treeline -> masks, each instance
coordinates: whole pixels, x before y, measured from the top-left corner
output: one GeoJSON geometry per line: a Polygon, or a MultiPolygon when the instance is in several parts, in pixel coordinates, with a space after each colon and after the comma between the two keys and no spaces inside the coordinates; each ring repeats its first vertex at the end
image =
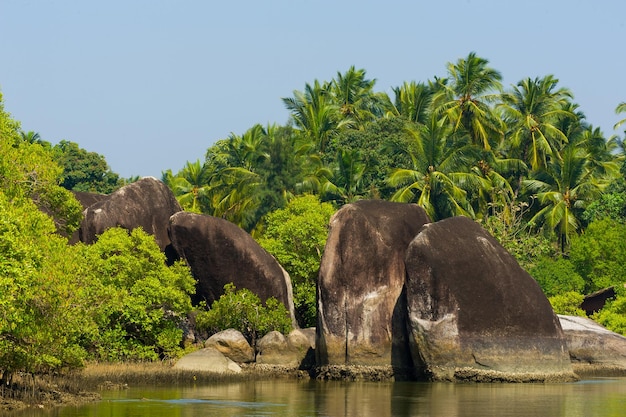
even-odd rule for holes
{"type": "MultiPolygon", "coordinates": [[[[290,250],[265,244],[265,239],[287,220],[273,221],[296,196],[311,195],[335,208],[359,199],[373,198],[420,204],[434,221],[459,214],[479,221],[499,239],[536,278],[561,312],[576,312],[583,295],[613,285],[621,295],[626,280],[621,239],[611,239],[608,235],[624,236],[623,222],[626,217],[626,196],[623,140],[617,136],[608,137],[586,120],[571,91],[559,85],[554,75],[524,79],[509,88],[502,88],[500,72],[490,67],[487,60],[472,53],[447,66],[446,75],[421,82],[406,82],[393,89],[393,97],[375,91],[375,80],[367,78],[365,70],[351,68],[329,81],[306,83],[304,90],[282,99],[292,121],[287,125],[255,125],[241,135],[232,134],[209,148],[204,159],[188,163],[177,174],[167,170],[163,176],[185,209],[226,218],[252,233],[291,273],[297,289],[296,303],[307,310],[303,296],[314,294],[315,267],[305,271],[292,264],[299,250],[290,230],[282,238],[290,250]]],[[[619,331],[626,332],[625,310],[617,301],[609,306],[617,313],[602,322],[619,331]]],[[[616,113],[626,112],[626,102],[616,107],[616,113]]],[[[616,122],[616,129],[626,120],[616,122]]]]}
{"type": "MultiPolygon", "coordinates": [[[[626,334],[626,258],[626,190],[621,137],[607,137],[587,121],[569,91],[552,76],[524,80],[506,90],[501,86],[501,73],[488,66],[488,61],[472,53],[447,66],[446,75],[422,82],[406,82],[393,89],[393,97],[375,91],[375,80],[368,79],[364,70],[352,68],[328,82],[315,81],[283,101],[292,119],[288,125],[255,125],[241,135],[233,134],[209,147],[204,158],[186,164],[179,172],[165,171],[163,177],[186,210],[222,217],[244,228],[283,265],[292,277],[297,314],[301,326],[315,325],[315,282],[330,216],[344,204],[367,198],[418,203],[435,220],[457,215],[470,216],[489,230],[538,281],[559,312],[578,314],[583,295],[613,285],[619,295],[594,317],[613,330],[626,334]]],[[[21,128],[5,111],[0,100],[0,369],[4,382],[16,371],[39,372],[79,365],[84,359],[111,360],[140,360],[173,357],[181,353],[182,323],[191,310],[190,297],[194,283],[186,265],[167,266],[153,239],[139,230],[131,233],[111,229],[93,245],[70,245],[56,230],[71,234],[81,222],[81,207],[68,190],[108,193],[131,181],[111,172],[102,157],[65,140],[53,146],[21,128]],[[55,214],[58,224],[42,212],[55,214]]],[[[230,301],[235,299],[232,288],[220,306],[221,311],[245,311],[230,301]]],[[[200,314],[207,328],[216,327],[215,317],[200,314]]],[[[624,102],[617,107],[618,113],[626,111],[624,102]]]]}

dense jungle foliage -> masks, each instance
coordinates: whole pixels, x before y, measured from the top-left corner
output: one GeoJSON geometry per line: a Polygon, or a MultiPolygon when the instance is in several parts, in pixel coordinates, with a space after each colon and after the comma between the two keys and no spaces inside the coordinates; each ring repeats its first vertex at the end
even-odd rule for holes
{"type": "MultiPolygon", "coordinates": [[[[370,198],[420,204],[433,220],[459,215],[471,217],[488,229],[539,283],[558,313],[579,314],[582,296],[613,285],[618,295],[593,317],[612,330],[626,334],[626,238],[626,192],[623,137],[608,136],[588,122],[571,94],[553,75],[524,79],[507,88],[501,86],[502,75],[484,59],[472,53],[447,65],[445,75],[430,80],[405,82],[393,90],[393,97],[375,90],[375,80],[353,67],[329,81],[309,83],[282,100],[292,120],[286,126],[257,124],[241,134],[233,134],[209,146],[205,156],[175,172],[164,170],[163,179],[186,210],[225,218],[246,230],[283,265],[292,277],[297,314],[301,326],[315,325],[315,281],[331,215],[344,204],[370,198]]],[[[24,132],[5,110],[0,97],[0,368],[4,381],[16,370],[34,373],[80,365],[84,359],[115,360],[145,360],[175,356],[181,353],[182,322],[193,308],[188,298],[195,284],[186,265],[167,266],[152,237],[139,230],[129,233],[117,229],[107,232],[93,245],[70,245],[57,231],[71,233],[80,224],[81,208],[68,190],[108,193],[137,178],[123,179],[109,169],[103,157],[64,140],[53,146],[33,132],[24,132]],[[55,215],[57,224],[39,209],[55,215]]],[[[214,311],[249,311],[236,300],[255,300],[242,289],[229,288],[214,311]]],[[[223,317],[210,310],[198,314],[207,330],[219,326],[223,317]]],[[[255,338],[265,318],[238,317],[255,338]]],[[[626,111],[626,102],[617,105],[616,130],[626,121],[618,116],[626,111]]]]}

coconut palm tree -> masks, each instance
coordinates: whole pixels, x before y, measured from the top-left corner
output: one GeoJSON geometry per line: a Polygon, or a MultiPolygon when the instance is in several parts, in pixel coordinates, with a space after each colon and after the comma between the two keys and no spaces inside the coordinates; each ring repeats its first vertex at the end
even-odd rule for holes
{"type": "Polygon", "coordinates": [[[390,110],[391,115],[404,118],[412,122],[422,124],[427,123],[431,108],[434,91],[431,85],[413,82],[404,82],[402,86],[392,88],[395,96],[393,106],[390,110]]]}
{"type": "Polygon", "coordinates": [[[353,121],[340,117],[340,108],[335,104],[330,96],[328,83],[320,84],[316,79],[313,85],[306,83],[304,92],[294,91],[294,97],[290,98],[282,98],[283,102],[291,114],[291,119],[296,128],[299,129],[305,142],[309,142],[313,144],[318,152],[324,152],[329,139],[345,126],[349,125],[353,121]]]}
{"type": "Polygon", "coordinates": [[[604,187],[608,184],[608,180],[596,177],[591,167],[587,151],[579,144],[568,144],[562,149],[558,158],[551,158],[545,168],[533,172],[530,179],[524,181],[524,186],[538,201],[542,207],[530,220],[530,224],[538,228],[542,226],[555,233],[563,253],[570,239],[578,230],[580,226],[580,217],[586,205],[599,195],[604,187]]]}
{"type": "Polygon", "coordinates": [[[432,220],[436,220],[457,215],[474,216],[473,210],[467,198],[467,192],[459,184],[475,184],[479,182],[474,173],[470,172],[469,168],[476,159],[478,149],[470,145],[455,147],[450,139],[451,129],[444,119],[437,119],[434,115],[429,118],[429,124],[408,128],[408,132],[414,140],[414,144],[407,150],[413,165],[409,168],[398,168],[391,173],[387,181],[389,185],[397,189],[390,200],[401,202],[415,202],[424,208],[432,220]]]}
{"type": "Polygon", "coordinates": [[[501,86],[502,75],[496,70],[488,66],[488,60],[478,57],[475,52],[471,52],[466,58],[448,64],[448,79],[439,80],[438,86],[440,90],[435,98],[435,108],[449,120],[455,132],[462,129],[469,135],[473,144],[481,146],[485,149],[490,149],[493,141],[499,140],[502,136],[500,120],[496,116],[489,104],[497,99],[501,86]]]}
{"type": "Polygon", "coordinates": [[[361,157],[361,152],[357,149],[349,149],[351,150],[340,149],[337,154],[337,157],[331,169],[332,176],[327,181],[322,184],[321,191],[322,199],[328,201],[334,201],[337,205],[341,205],[354,202],[361,199],[366,198],[369,194],[369,190],[364,188],[365,184],[364,179],[368,167],[361,157]]]}
{"type": "Polygon", "coordinates": [[[198,213],[207,211],[209,207],[206,207],[210,199],[209,194],[212,175],[215,173],[208,164],[201,163],[199,159],[194,162],[187,162],[182,170],[173,177],[171,171],[164,173],[164,181],[172,190],[180,205],[186,210],[198,213]]]}
{"type": "Polygon", "coordinates": [[[573,97],[571,92],[564,88],[556,88],[558,80],[549,74],[547,77],[533,79],[527,78],[521,81],[509,92],[502,94],[502,102],[496,107],[501,111],[506,124],[509,128],[506,137],[507,143],[504,145],[508,150],[510,156],[519,158],[528,163],[534,171],[546,166],[549,156],[558,157],[558,152],[568,140],[567,136],[559,128],[560,121],[564,118],[575,118],[568,101],[573,97]]]}
{"type": "Polygon", "coordinates": [[[363,129],[366,124],[378,118],[383,116],[385,107],[388,107],[389,101],[388,96],[375,93],[373,90],[376,80],[370,80],[365,78],[366,74],[365,70],[361,69],[357,70],[352,66],[343,74],[338,72],[336,78],[332,80],[329,86],[329,92],[334,103],[338,106],[342,119],[348,127],[363,129]]]}
{"type": "MultiPolygon", "coordinates": [[[[622,113],[626,113],[626,102],[621,102],[616,108],[615,112],[618,114],[622,113]]],[[[626,118],[619,120],[614,126],[614,129],[617,130],[622,124],[626,123],[626,118]]]]}

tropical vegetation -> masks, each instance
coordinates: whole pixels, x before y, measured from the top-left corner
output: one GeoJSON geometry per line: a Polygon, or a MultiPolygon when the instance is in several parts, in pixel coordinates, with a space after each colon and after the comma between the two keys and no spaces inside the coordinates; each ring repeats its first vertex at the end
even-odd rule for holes
{"type": "MultiPolygon", "coordinates": [[[[524,79],[509,87],[502,86],[502,74],[474,52],[446,65],[444,75],[427,80],[405,81],[389,94],[375,91],[376,80],[368,77],[366,71],[352,66],[329,81],[314,80],[282,101],[291,119],[286,125],[256,124],[240,134],[233,133],[209,146],[205,155],[187,163],[178,171],[164,170],[162,180],[170,187],[185,210],[225,218],[249,232],[269,252],[275,256],[292,277],[298,319],[305,327],[315,323],[315,277],[325,242],[329,217],[343,205],[363,199],[380,199],[421,205],[433,220],[460,215],[474,219],[493,234],[537,281],[559,312],[579,313],[581,296],[612,285],[619,295],[594,317],[610,328],[625,333],[624,244],[626,217],[626,196],[623,133],[608,136],[588,121],[569,90],[553,75],[524,79]]],[[[165,267],[149,235],[111,231],[92,246],[69,246],[54,230],[74,231],[80,223],[81,209],[69,190],[108,193],[134,179],[122,179],[110,170],[102,157],[65,140],[53,146],[9,117],[0,99],[0,367],[4,380],[17,370],[32,372],[74,366],[89,357],[109,360],[166,358],[177,354],[181,320],[192,310],[189,299],[193,280],[184,264],[165,267]],[[57,225],[39,209],[54,214],[57,225]],[[78,314],[66,314],[70,305],[78,314]]],[[[226,297],[200,315],[204,328],[216,329],[224,318],[248,310],[248,302],[263,309],[242,289],[228,288],[226,297]],[[232,308],[239,298],[246,298],[246,308],[232,308]]],[[[265,322],[249,315],[242,322],[250,338],[256,338],[265,322]]],[[[616,104],[616,130],[624,125],[625,102],[616,104]]]]}

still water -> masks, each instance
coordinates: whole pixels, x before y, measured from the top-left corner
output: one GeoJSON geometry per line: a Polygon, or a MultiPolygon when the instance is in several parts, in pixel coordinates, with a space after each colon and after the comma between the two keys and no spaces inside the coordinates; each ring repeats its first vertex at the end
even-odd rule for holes
{"type": "Polygon", "coordinates": [[[106,417],[131,416],[137,417],[254,416],[343,416],[366,417],[422,416],[469,417],[473,416],[526,417],[610,417],[626,416],[626,378],[597,378],[574,383],[554,384],[471,384],[390,382],[386,383],[304,381],[263,381],[194,386],[180,386],[164,388],[133,388],[121,391],[103,392],[101,402],[78,407],[68,407],[49,410],[29,410],[13,415],[22,417],[59,416],[67,417],[100,416],[106,417]]]}

